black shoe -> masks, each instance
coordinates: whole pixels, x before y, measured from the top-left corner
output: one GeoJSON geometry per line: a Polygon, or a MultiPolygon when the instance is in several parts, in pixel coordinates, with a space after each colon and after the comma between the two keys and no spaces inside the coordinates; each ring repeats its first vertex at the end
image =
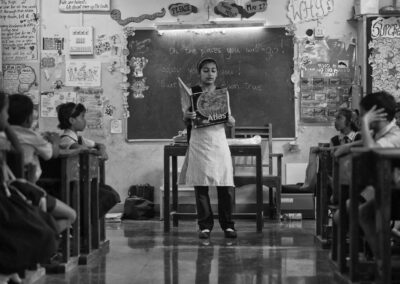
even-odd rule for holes
{"type": "Polygon", "coordinates": [[[210,237],[210,233],[211,233],[209,229],[205,229],[200,231],[199,232],[199,238],[202,239],[208,239],[210,237]]]}
{"type": "Polygon", "coordinates": [[[226,238],[237,238],[237,234],[236,231],[230,228],[229,228],[225,230],[224,229],[224,234],[226,238]]]}

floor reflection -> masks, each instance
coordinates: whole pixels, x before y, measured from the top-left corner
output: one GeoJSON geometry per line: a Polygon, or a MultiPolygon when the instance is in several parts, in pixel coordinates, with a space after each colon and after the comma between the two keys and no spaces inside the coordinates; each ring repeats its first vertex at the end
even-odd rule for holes
{"type": "Polygon", "coordinates": [[[197,238],[195,221],[181,221],[178,228],[173,228],[171,233],[163,233],[162,221],[132,221],[119,224],[108,224],[107,229],[107,237],[111,242],[109,253],[103,257],[100,262],[81,267],[67,275],[46,276],[40,283],[163,283],[167,284],[184,283],[208,284],[215,283],[297,283],[337,283],[332,275],[333,268],[329,261],[328,251],[322,250],[314,246],[313,237],[315,225],[315,221],[305,220],[295,223],[279,223],[266,221],[263,233],[256,233],[255,220],[238,220],[237,225],[239,237],[234,240],[225,239],[222,231],[216,228],[212,233],[209,241],[202,241],[197,238]]]}

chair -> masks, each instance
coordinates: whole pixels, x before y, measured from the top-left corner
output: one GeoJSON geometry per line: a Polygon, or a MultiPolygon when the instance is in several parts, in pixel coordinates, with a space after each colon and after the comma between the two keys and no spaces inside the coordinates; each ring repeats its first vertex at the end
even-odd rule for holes
{"type": "MultiPolygon", "coordinates": [[[[263,176],[262,181],[263,185],[269,188],[269,214],[271,219],[276,218],[280,218],[281,187],[282,167],[282,158],[283,154],[279,153],[272,153],[272,124],[270,123],[263,126],[252,127],[248,126],[236,126],[231,129],[230,137],[235,138],[250,138],[259,135],[262,139],[263,161],[263,176]],[[274,200],[273,188],[276,188],[276,195],[274,200]],[[274,169],[274,160],[276,160],[276,169],[274,169]],[[264,168],[268,168],[265,172],[264,168]]],[[[234,167],[234,182],[237,188],[238,187],[249,184],[256,184],[255,174],[247,172],[249,168],[255,168],[255,157],[236,157],[233,159],[234,167]]]]}

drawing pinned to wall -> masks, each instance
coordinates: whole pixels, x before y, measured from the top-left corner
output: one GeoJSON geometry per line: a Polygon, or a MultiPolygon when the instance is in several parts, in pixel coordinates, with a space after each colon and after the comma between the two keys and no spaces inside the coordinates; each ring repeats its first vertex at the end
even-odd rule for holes
{"type": "Polygon", "coordinates": [[[105,113],[107,116],[111,116],[112,117],[116,109],[116,107],[110,104],[107,104],[105,107],[105,113]]]}
{"type": "Polygon", "coordinates": [[[64,38],[56,37],[43,37],[42,48],[42,50],[51,51],[55,50],[57,51],[59,55],[61,55],[64,49],[64,38]]]}
{"type": "Polygon", "coordinates": [[[143,77],[143,70],[148,62],[148,59],[144,57],[132,57],[129,62],[131,67],[135,68],[134,69],[133,74],[134,77],[143,77]]]}
{"type": "Polygon", "coordinates": [[[90,11],[109,11],[110,9],[110,0],[60,0],[59,5],[59,10],[63,12],[71,12],[90,11]]]}
{"type": "Polygon", "coordinates": [[[83,104],[87,110],[85,116],[87,124],[87,128],[92,129],[99,129],[103,128],[103,117],[104,119],[103,111],[104,103],[106,99],[103,93],[103,88],[76,88],[73,90],[77,92],[77,102],[83,104]]]}
{"type": "Polygon", "coordinates": [[[75,60],[73,61],[66,61],[66,75],[65,86],[91,87],[97,87],[101,85],[101,63],[98,61],[93,61],[75,60]]]}
{"type": "Polygon", "coordinates": [[[57,117],[57,112],[56,110],[57,106],[63,103],[72,102],[76,103],[77,99],[77,97],[76,92],[60,91],[54,91],[50,92],[42,92],[40,101],[41,107],[40,106],[41,112],[41,117],[57,117]]]}
{"type": "Polygon", "coordinates": [[[267,7],[267,0],[248,0],[250,1],[246,2],[244,6],[247,12],[250,13],[257,13],[266,11],[267,7]]]}
{"type": "Polygon", "coordinates": [[[112,119],[110,122],[110,132],[114,134],[118,134],[122,133],[122,120],[118,119],[112,119]]]}
{"type": "Polygon", "coordinates": [[[140,79],[135,79],[131,87],[131,89],[133,92],[133,97],[136,99],[140,99],[144,98],[144,91],[148,90],[149,88],[150,87],[146,86],[146,78],[142,78],[140,79]]]}
{"type": "Polygon", "coordinates": [[[8,94],[19,93],[25,93],[29,91],[33,85],[37,85],[36,78],[36,74],[34,68],[30,66],[23,64],[3,64],[3,91],[8,94]]]}
{"type": "Polygon", "coordinates": [[[38,59],[38,34],[37,36],[38,28],[38,20],[37,13],[38,15],[37,0],[27,0],[23,1],[7,0],[2,0],[0,7],[0,25],[2,36],[2,57],[3,62],[27,61],[36,60],[38,59]]]}
{"type": "Polygon", "coordinates": [[[299,41],[299,48],[298,52],[299,56],[300,78],[300,121],[307,123],[330,123],[334,122],[336,110],[341,107],[351,107],[351,101],[350,88],[353,81],[354,69],[355,44],[354,41],[348,44],[341,40],[337,39],[326,39],[316,40],[304,39],[299,41]]]}
{"type": "Polygon", "coordinates": [[[152,21],[156,19],[157,18],[161,18],[165,16],[166,12],[165,8],[162,8],[160,12],[158,12],[151,14],[144,14],[140,16],[136,17],[130,17],[123,19],[121,17],[121,11],[117,9],[115,9],[111,10],[110,14],[111,18],[117,22],[120,25],[124,26],[132,22],[139,23],[147,19],[152,21]]]}
{"type": "Polygon", "coordinates": [[[368,45],[368,47],[371,51],[368,58],[368,62],[372,69],[371,78],[372,76],[372,92],[384,90],[395,96],[396,101],[400,101],[400,35],[398,32],[399,23],[398,22],[398,18],[392,17],[386,19],[379,17],[372,21],[371,30],[371,40],[368,45]]]}
{"type": "Polygon", "coordinates": [[[168,9],[171,15],[175,17],[184,15],[188,15],[192,13],[198,13],[198,11],[197,7],[194,6],[187,3],[176,3],[168,6],[168,9]]]}
{"type": "Polygon", "coordinates": [[[297,24],[305,22],[317,20],[322,18],[326,16],[334,10],[334,0],[290,0],[288,6],[287,17],[295,24],[297,24]]]}
{"type": "MultiPolygon", "coordinates": [[[[234,2],[226,0],[219,2],[214,8],[214,13],[225,18],[235,18],[240,15],[240,18],[249,18],[255,15],[255,12],[249,12],[242,6],[238,5],[234,2]]],[[[261,0],[260,2],[265,2],[261,0]]]]}

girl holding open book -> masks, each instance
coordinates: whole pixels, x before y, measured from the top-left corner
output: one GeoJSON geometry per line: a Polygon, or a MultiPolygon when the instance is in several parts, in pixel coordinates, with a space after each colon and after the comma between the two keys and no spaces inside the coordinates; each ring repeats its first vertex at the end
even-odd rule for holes
{"type": "MultiPolygon", "coordinates": [[[[204,58],[197,63],[197,68],[200,78],[200,84],[191,88],[193,105],[184,112],[184,119],[190,129],[190,137],[188,149],[179,179],[179,183],[194,186],[195,192],[199,230],[199,238],[204,239],[209,238],[214,225],[213,220],[213,213],[211,207],[209,193],[208,195],[209,186],[216,186],[218,195],[218,204],[219,222],[226,238],[236,238],[237,236],[232,218],[232,197],[229,189],[234,186],[233,179],[233,170],[231,156],[225,132],[224,124],[215,124],[204,127],[190,127],[198,115],[193,109],[200,95],[206,93],[211,94],[218,89],[215,84],[218,73],[218,66],[216,60],[212,58],[204,58]]],[[[233,125],[235,121],[228,111],[228,118],[227,123],[233,125]]]]}

